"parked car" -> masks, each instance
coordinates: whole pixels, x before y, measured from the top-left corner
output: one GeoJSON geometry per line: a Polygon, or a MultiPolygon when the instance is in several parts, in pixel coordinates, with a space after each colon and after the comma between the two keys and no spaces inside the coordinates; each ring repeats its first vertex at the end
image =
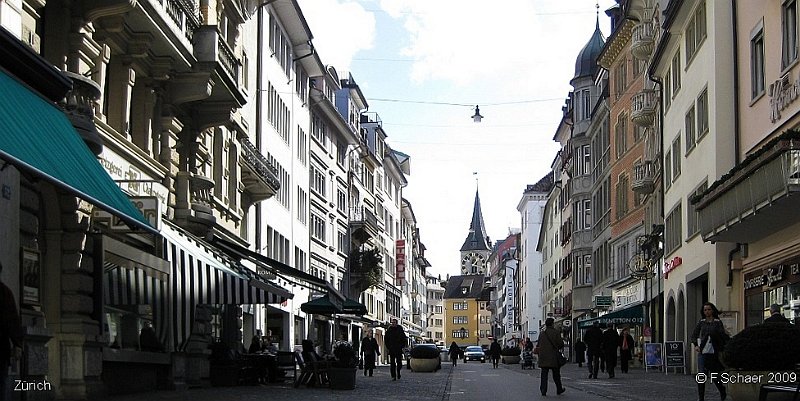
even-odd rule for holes
{"type": "Polygon", "coordinates": [[[467,346],[464,352],[464,361],[465,363],[470,360],[478,360],[482,363],[485,363],[486,358],[485,354],[483,350],[480,346],[467,346]]]}

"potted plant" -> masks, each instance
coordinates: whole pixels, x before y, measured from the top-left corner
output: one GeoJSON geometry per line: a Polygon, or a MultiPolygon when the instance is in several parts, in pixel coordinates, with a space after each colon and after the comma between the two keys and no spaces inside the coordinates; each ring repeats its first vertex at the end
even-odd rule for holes
{"type": "MultiPolygon", "coordinates": [[[[730,373],[762,375],[767,380],[768,372],[787,371],[795,370],[796,363],[800,363],[800,342],[796,340],[800,337],[800,328],[788,323],[765,323],[748,327],[733,337],[726,345],[722,354],[722,362],[729,369],[730,373]]],[[[765,384],[763,380],[761,382],[751,383],[728,383],[728,389],[733,400],[754,400],[758,399],[761,384],[765,384]]]]}
{"type": "Polygon", "coordinates": [[[330,385],[332,389],[336,389],[351,390],[355,388],[355,384],[358,361],[358,357],[351,343],[344,341],[337,341],[333,347],[333,354],[335,358],[328,369],[328,377],[330,381],[330,385]]]}
{"type": "Polygon", "coordinates": [[[421,344],[413,347],[410,351],[410,360],[409,365],[411,370],[415,372],[434,372],[441,367],[439,348],[432,344],[421,344]]]}
{"type": "Polygon", "coordinates": [[[521,359],[520,354],[521,356],[521,349],[517,346],[506,346],[501,349],[501,359],[504,364],[515,364],[519,363],[521,359]]]}

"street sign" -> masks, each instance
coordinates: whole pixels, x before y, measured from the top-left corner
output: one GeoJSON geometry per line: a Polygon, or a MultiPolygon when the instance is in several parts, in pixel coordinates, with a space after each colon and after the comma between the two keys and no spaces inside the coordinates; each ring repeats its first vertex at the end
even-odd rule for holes
{"type": "Polygon", "coordinates": [[[595,306],[600,307],[610,307],[612,304],[612,296],[595,296],[595,306]]]}

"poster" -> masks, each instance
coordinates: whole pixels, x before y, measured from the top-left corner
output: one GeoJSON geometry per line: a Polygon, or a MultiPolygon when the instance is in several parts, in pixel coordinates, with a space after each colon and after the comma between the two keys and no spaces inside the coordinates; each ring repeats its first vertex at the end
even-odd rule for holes
{"type": "Polygon", "coordinates": [[[685,362],[684,345],[683,341],[668,341],[665,343],[666,363],[666,367],[670,367],[685,368],[685,362]]]}
{"type": "Polygon", "coordinates": [[[645,361],[647,367],[659,367],[663,366],[663,362],[662,343],[645,343],[645,361]]]}
{"type": "Polygon", "coordinates": [[[40,255],[37,250],[26,248],[21,248],[21,272],[20,277],[22,286],[22,293],[21,302],[25,305],[40,305],[40,299],[41,272],[40,267],[40,255]]]}

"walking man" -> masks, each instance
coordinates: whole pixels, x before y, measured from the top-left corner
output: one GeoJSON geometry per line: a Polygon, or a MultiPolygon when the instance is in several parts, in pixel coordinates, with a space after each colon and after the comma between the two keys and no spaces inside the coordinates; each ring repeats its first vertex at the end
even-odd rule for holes
{"type": "Polygon", "coordinates": [[[380,355],[379,346],[376,340],[373,336],[373,330],[369,329],[366,337],[363,338],[361,344],[361,351],[364,370],[364,376],[373,376],[373,372],[376,366],[376,357],[380,355]]]}
{"type": "Polygon", "coordinates": [[[610,325],[608,329],[603,334],[602,346],[605,359],[606,369],[609,378],[614,378],[615,374],[614,370],[617,362],[617,351],[621,342],[620,337],[615,328],[614,325],[610,325]]]}
{"type": "Polygon", "coordinates": [[[389,354],[391,375],[393,381],[400,379],[400,373],[402,369],[402,362],[403,348],[407,346],[407,337],[402,327],[398,325],[397,319],[393,318],[389,328],[387,328],[384,339],[386,348],[389,354]]]}
{"type": "Polygon", "coordinates": [[[560,367],[558,359],[558,353],[565,346],[558,329],[554,327],[554,318],[547,318],[545,322],[545,330],[539,335],[537,343],[539,350],[539,366],[542,370],[541,374],[540,389],[542,396],[546,396],[548,388],[548,375],[551,370],[553,373],[553,378],[557,391],[559,395],[566,391],[561,382],[560,367]]]}
{"type": "Polygon", "coordinates": [[[602,350],[602,337],[603,333],[599,327],[599,322],[594,320],[592,327],[587,330],[584,336],[584,341],[586,345],[588,353],[588,361],[587,365],[589,369],[589,378],[597,378],[598,371],[600,366],[600,362],[602,350]]]}
{"type": "MultiPolygon", "coordinates": [[[[11,401],[11,388],[9,385],[8,374],[12,356],[18,360],[22,354],[22,330],[20,317],[17,310],[16,303],[12,291],[0,280],[0,401],[11,401]]],[[[2,272],[2,264],[0,264],[0,275],[2,272]]]]}
{"type": "Polygon", "coordinates": [[[489,350],[489,354],[492,360],[493,366],[493,368],[498,368],[500,357],[501,351],[501,347],[498,342],[496,338],[495,338],[491,345],[489,350]]]}
{"type": "Polygon", "coordinates": [[[457,345],[455,341],[453,341],[450,346],[448,354],[453,366],[457,366],[457,362],[460,356],[461,351],[459,346],[457,345]]]}
{"type": "Polygon", "coordinates": [[[781,306],[777,304],[771,304],[770,307],[770,312],[771,316],[765,319],[765,323],[777,322],[782,323],[791,323],[788,319],[781,314],[781,306]]]}

